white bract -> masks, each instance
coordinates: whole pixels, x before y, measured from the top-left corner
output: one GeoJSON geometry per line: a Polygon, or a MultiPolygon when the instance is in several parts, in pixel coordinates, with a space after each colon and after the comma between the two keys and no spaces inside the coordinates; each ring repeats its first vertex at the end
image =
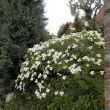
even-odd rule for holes
{"type": "Polygon", "coordinates": [[[66,78],[66,76],[63,76],[62,79],[65,80],[66,78]]]}
{"type": "Polygon", "coordinates": [[[58,93],[62,96],[64,95],[64,92],[62,91],[58,93]]]}
{"type": "Polygon", "coordinates": [[[57,92],[56,90],[55,95],[58,95],[58,91],[57,92]]]}
{"type": "Polygon", "coordinates": [[[93,71],[91,71],[90,74],[93,75],[96,73],[93,71]]]}

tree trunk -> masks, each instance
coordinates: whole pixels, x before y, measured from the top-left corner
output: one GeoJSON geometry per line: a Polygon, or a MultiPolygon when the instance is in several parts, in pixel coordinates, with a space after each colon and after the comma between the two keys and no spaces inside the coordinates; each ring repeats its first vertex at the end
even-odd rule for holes
{"type": "Polygon", "coordinates": [[[105,32],[105,60],[104,58],[105,62],[105,110],[110,110],[110,0],[104,0],[105,2],[104,10],[105,14],[104,22],[105,32]]]}

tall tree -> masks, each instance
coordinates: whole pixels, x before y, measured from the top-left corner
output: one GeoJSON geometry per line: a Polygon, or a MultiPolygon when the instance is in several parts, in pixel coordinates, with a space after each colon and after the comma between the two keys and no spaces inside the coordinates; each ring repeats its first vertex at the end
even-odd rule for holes
{"type": "Polygon", "coordinates": [[[46,18],[44,16],[44,5],[43,0],[0,0],[0,94],[3,94],[8,92],[13,91],[14,85],[14,81],[19,73],[20,73],[20,66],[21,64],[24,60],[24,56],[26,53],[27,49],[32,47],[34,44],[39,43],[42,41],[44,41],[48,38],[47,35],[45,28],[46,23],[45,22],[46,18]]]}
{"type": "Polygon", "coordinates": [[[110,0],[105,0],[105,7],[104,5],[105,13],[104,23],[105,31],[105,102],[106,102],[105,106],[105,110],[110,110],[110,0]]]}
{"type": "Polygon", "coordinates": [[[69,3],[70,8],[72,16],[73,15],[74,16],[78,16],[79,13],[82,9],[84,11],[85,15],[85,20],[89,22],[94,19],[94,21],[97,13],[97,12],[102,5],[103,7],[103,3],[102,0],[70,0],[69,3]]]}

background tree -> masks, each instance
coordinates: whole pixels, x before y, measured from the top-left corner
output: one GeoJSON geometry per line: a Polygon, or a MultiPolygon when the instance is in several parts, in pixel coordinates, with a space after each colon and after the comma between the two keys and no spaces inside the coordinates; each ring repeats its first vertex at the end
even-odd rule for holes
{"type": "Polygon", "coordinates": [[[24,56],[28,48],[31,48],[33,45],[42,41],[45,41],[48,37],[47,38],[47,33],[45,29],[45,25],[46,25],[45,21],[46,19],[43,14],[44,14],[44,7],[43,0],[0,0],[0,95],[13,91],[14,87],[14,81],[19,73],[20,73],[20,66],[21,64],[24,60],[24,56]]]}
{"type": "Polygon", "coordinates": [[[71,12],[72,15],[75,16],[76,16],[77,13],[82,10],[85,14],[85,21],[86,21],[92,25],[93,25],[94,29],[95,27],[95,19],[97,12],[102,5],[103,7],[103,3],[102,0],[76,0],[78,1],[74,0],[70,0],[69,3],[70,8],[71,12]]]}
{"type": "Polygon", "coordinates": [[[59,37],[60,37],[64,34],[70,33],[68,32],[69,30],[69,28],[72,23],[67,23],[69,22],[66,23],[61,25],[59,29],[57,34],[58,36],[59,37]]]}
{"type": "Polygon", "coordinates": [[[65,35],[75,32],[73,33],[77,32],[80,32],[87,27],[84,26],[83,20],[84,22],[83,18],[79,18],[77,15],[74,20],[74,22],[68,22],[64,24],[61,25],[59,29],[57,34],[58,36],[59,37],[60,37],[65,34],[65,35]]]}

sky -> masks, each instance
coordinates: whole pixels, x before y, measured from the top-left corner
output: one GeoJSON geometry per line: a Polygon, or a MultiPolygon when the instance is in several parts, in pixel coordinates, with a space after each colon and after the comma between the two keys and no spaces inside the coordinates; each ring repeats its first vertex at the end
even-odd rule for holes
{"type": "Polygon", "coordinates": [[[47,27],[46,27],[49,32],[52,33],[56,35],[58,31],[60,26],[64,23],[73,21],[73,17],[71,15],[70,10],[67,4],[68,4],[69,0],[44,0],[45,2],[45,15],[48,19],[48,23],[47,27]]]}

